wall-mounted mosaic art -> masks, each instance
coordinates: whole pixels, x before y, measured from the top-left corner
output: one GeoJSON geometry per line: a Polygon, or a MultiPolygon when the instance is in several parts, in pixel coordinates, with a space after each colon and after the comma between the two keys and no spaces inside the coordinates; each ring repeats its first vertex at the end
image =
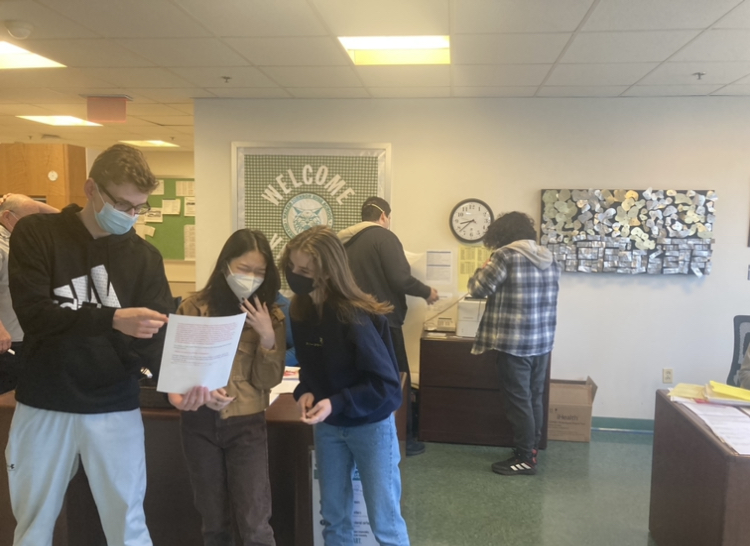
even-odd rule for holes
{"type": "Polygon", "coordinates": [[[700,276],[710,273],[716,196],[713,190],[649,190],[553,190],[542,190],[542,211],[541,244],[551,250],[565,271],[596,273],[647,274],[693,274],[700,276]]]}

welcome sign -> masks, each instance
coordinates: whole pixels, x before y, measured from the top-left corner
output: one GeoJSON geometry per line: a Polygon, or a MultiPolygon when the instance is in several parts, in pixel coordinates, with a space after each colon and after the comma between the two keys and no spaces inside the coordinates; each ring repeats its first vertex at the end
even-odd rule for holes
{"type": "Polygon", "coordinates": [[[247,228],[261,231],[266,235],[277,258],[288,241],[299,233],[316,225],[326,225],[337,231],[361,222],[361,206],[368,197],[377,196],[388,199],[389,145],[375,145],[364,147],[349,147],[345,145],[329,145],[332,147],[283,147],[260,145],[236,145],[234,147],[237,193],[237,208],[236,229],[247,228]]]}

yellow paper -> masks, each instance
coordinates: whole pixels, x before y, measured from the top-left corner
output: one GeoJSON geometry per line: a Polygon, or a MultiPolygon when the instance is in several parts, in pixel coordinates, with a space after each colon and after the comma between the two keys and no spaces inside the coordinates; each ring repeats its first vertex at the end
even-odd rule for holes
{"type": "Polygon", "coordinates": [[[705,389],[703,385],[699,385],[680,383],[670,390],[669,395],[675,397],[705,400],[705,389]]]}
{"type": "Polygon", "coordinates": [[[724,398],[739,400],[750,401],[750,390],[731,386],[721,383],[713,381],[710,381],[710,385],[715,395],[724,398]]]}

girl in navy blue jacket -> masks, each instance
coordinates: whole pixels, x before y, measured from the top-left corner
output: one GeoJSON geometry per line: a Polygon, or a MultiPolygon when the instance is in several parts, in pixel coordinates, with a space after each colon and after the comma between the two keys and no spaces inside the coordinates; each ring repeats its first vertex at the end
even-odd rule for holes
{"type": "Polygon", "coordinates": [[[294,394],[301,412],[301,420],[314,426],[315,448],[321,492],[321,512],[326,546],[349,546],[354,544],[352,477],[356,466],[362,485],[370,526],[380,545],[409,546],[409,541],[405,523],[400,512],[401,481],[398,466],[400,455],[393,414],[401,402],[399,374],[385,315],[393,309],[390,305],[380,303],[357,287],[349,269],[346,252],[335,233],[327,227],[316,226],[298,235],[288,243],[281,260],[281,267],[294,294],[290,311],[295,347],[300,366],[300,383],[294,394]]]}

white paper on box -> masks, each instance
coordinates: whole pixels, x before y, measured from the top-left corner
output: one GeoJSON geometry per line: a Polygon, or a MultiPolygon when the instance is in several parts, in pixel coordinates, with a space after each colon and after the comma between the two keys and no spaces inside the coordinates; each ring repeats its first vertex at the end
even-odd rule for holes
{"type": "Polygon", "coordinates": [[[234,316],[224,317],[196,317],[170,314],[167,328],[157,390],[162,392],[183,394],[195,386],[203,386],[213,390],[227,385],[246,315],[242,313],[234,316]]]}

